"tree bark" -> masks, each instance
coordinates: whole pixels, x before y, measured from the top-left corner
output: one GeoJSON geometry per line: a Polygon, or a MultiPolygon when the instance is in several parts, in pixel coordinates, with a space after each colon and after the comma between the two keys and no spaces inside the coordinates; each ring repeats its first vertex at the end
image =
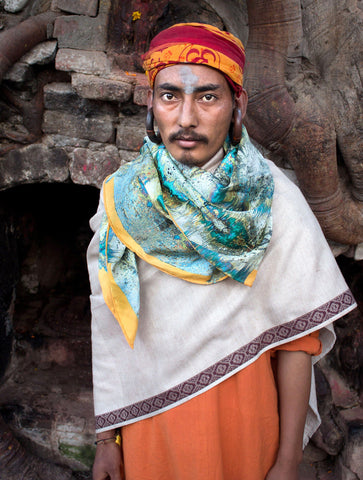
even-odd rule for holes
{"type": "Polygon", "coordinates": [[[71,478],[71,471],[67,468],[59,467],[45,462],[29,453],[25,450],[14,436],[0,415],[0,480],[66,480],[71,478]]]}
{"type": "MultiPolygon", "coordinates": [[[[350,194],[351,185],[346,186],[340,179],[338,170],[337,147],[338,137],[334,121],[334,112],[325,91],[318,87],[311,88],[307,80],[301,73],[303,29],[300,0],[248,0],[249,34],[247,50],[246,88],[250,97],[246,123],[251,136],[264,146],[287,160],[295,170],[300,186],[328,238],[344,244],[357,244],[363,241],[363,221],[362,204],[350,194]],[[287,89],[287,63],[291,65],[289,82],[294,84],[294,89],[287,89]],[[294,96],[295,91],[300,95],[294,96]]],[[[360,195],[360,169],[356,154],[347,159],[347,164],[353,173],[356,197],[360,195]]],[[[348,156],[351,148],[340,148],[348,156]]]]}

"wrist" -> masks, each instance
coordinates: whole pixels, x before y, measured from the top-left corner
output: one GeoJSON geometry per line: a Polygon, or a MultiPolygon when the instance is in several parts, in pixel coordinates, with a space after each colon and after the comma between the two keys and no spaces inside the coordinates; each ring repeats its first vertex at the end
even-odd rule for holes
{"type": "Polygon", "coordinates": [[[110,430],[104,431],[96,434],[96,436],[97,440],[106,439],[106,438],[115,437],[116,435],[117,430],[116,429],[112,429],[110,430]]]}
{"type": "Polygon", "coordinates": [[[114,443],[118,445],[119,446],[121,446],[121,440],[120,429],[111,429],[113,430],[109,430],[96,434],[97,441],[96,439],[95,444],[96,445],[105,445],[109,443],[114,443]]]}
{"type": "Polygon", "coordinates": [[[301,463],[303,456],[303,442],[302,435],[295,435],[291,434],[281,434],[280,443],[277,454],[277,457],[282,464],[288,464],[292,465],[294,464],[298,465],[301,463]]]}
{"type": "Polygon", "coordinates": [[[296,466],[297,467],[301,462],[303,458],[303,454],[302,450],[281,450],[281,448],[278,452],[276,462],[282,465],[296,466]]]}

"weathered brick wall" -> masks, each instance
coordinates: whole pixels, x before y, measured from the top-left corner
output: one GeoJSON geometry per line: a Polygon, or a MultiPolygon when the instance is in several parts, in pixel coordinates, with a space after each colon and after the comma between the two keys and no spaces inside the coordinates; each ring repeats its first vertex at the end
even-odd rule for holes
{"type": "Polygon", "coordinates": [[[147,92],[147,84],[145,74],[125,71],[116,65],[111,56],[107,56],[107,30],[109,1],[77,1],[55,0],[51,7],[63,14],[55,20],[53,35],[55,39],[40,44],[22,58],[5,75],[4,81],[14,88],[27,90],[29,82],[37,82],[34,73],[41,66],[54,66],[55,71],[64,72],[67,81],[45,83],[43,90],[44,112],[42,124],[42,136],[35,145],[13,148],[9,139],[17,139],[16,132],[25,137],[27,133],[22,116],[11,114],[0,128],[0,132],[6,136],[10,151],[4,154],[0,164],[0,189],[27,182],[48,181],[63,182],[70,178],[74,183],[101,186],[103,179],[123,162],[135,158],[145,135],[144,121],[147,92]],[[37,163],[31,162],[36,153],[37,163]]]}

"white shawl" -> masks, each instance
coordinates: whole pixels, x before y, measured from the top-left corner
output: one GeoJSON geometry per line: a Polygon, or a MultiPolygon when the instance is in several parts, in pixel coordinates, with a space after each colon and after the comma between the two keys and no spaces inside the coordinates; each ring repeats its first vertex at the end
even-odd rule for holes
{"type": "MultiPolygon", "coordinates": [[[[155,415],[174,407],[206,391],[247,366],[267,350],[319,330],[324,352],[318,357],[313,357],[314,363],[331,349],[335,339],[332,322],[355,308],[355,302],[343,278],[317,221],[299,190],[273,163],[268,162],[276,184],[272,208],[274,233],[252,288],[230,279],[211,285],[196,285],[168,275],[138,259],[141,294],[141,305],[139,327],[133,350],[129,347],[117,322],[104,302],[98,280],[98,228],[104,211],[102,203],[90,223],[95,233],[88,250],[88,262],[91,290],[94,400],[97,432],[118,427],[155,415]]],[[[305,445],[318,426],[320,421],[316,406],[315,384],[311,389],[310,407],[305,432],[305,445]]]]}

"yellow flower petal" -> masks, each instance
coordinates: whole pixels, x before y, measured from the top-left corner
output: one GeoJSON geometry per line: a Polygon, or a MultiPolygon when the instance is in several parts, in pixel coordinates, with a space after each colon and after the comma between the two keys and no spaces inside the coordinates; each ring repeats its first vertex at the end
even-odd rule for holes
{"type": "Polygon", "coordinates": [[[141,12],[139,11],[134,11],[132,14],[132,20],[135,21],[141,18],[141,12]]]}

